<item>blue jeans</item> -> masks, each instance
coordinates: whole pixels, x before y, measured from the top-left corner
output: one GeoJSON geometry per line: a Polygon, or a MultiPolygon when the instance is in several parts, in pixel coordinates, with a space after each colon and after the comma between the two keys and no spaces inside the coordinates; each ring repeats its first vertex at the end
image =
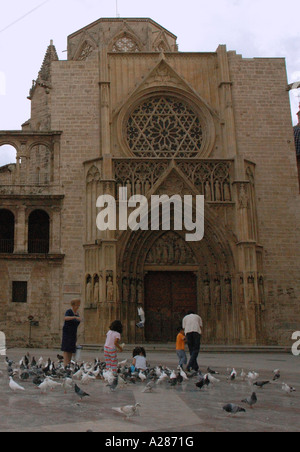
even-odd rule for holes
{"type": "Polygon", "coordinates": [[[184,350],[176,350],[179,361],[179,366],[182,367],[187,364],[187,358],[186,354],[184,350]]]}

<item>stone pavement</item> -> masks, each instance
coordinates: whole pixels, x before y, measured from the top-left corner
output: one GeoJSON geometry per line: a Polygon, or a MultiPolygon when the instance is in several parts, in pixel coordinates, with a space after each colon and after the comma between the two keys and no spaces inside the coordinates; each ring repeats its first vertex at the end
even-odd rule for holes
{"type": "MultiPolygon", "coordinates": [[[[96,432],[165,432],[169,433],[202,432],[291,432],[300,431],[300,359],[288,354],[221,354],[205,353],[200,356],[201,371],[205,372],[208,366],[220,372],[220,382],[213,387],[200,391],[194,386],[197,380],[193,379],[180,387],[170,388],[168,384],[159,385],[153,394],[142,394],[143,385],[139,383],[112,393],[99,379],[82,388],[92,396],[79,403],[72,390],[66,394],[59,388],[43,396],[30,382],[21,383],[27,390],[23,393],[14,394],[10,391],[7,380],[0,379],[0,432],[85,432],[89,430],[96,432]],[[251,370],[260,373],[259,381],[273,379],[273,370],[279,368],[282,373],[281,383],[276,383],[257,390],[258,402],[253,410],[246,407],[247,412],[233,417],[222,411],[223,404],[236,403],[242,406],[241,400],[251,395],[253,388],[246,382],[239,380],[233,383],[227,381],[227,368],[234,368],[239,372],[243,369],[247,372],[251,370]],[[112,412],[112,407],[117,407],[140,402],[139,415],[126,422],[121,415],[112,412]],[[281,387],[283,381],[296,388],[297,392],[290,395],[283,393],[281,387]]],[[[177,354],[170,352],[150,352],[147,357],[151,365],[166,365],[172,369],[177,368],[177,354]]],[[[37,359],[41,356],[55,358],[58,351],[42,350],[30,350],[30,354],[37,359]]],[[[103,359],[103,352],[83,351],[82,360],[91,361],[96,357],[103,359]]],[[[28,350],[8,350],[8,357],[18,362],[28,350]]],[[[130,358],[130,353],[123,352],[118,359],[130,358]]]]}

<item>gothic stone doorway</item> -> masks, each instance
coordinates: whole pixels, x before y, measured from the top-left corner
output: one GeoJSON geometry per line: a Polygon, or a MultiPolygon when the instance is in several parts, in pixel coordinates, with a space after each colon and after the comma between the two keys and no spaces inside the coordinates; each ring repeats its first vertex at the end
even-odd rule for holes
{"type": "Polygon", "coordinates": [[[162,271],[154,272],[148,272],[145,278],[145,308],[146,318],[145,339],[149,342],[175,342],[177,333],[177,328],[182,325],[182,319],[190,309],[197,312],[197,276],[192,272],[166,272],[162,271]]]}

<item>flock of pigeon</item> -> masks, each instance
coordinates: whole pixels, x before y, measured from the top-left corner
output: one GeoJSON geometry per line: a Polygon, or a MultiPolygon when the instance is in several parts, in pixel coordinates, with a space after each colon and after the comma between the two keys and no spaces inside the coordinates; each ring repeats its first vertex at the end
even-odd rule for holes
{"type": "MultiPolygon", "coordinates": [[[[159,366],[151,368],[146,371],[140,371],[132,372],[130,364],[128,365],[126,360],[119,363],[117,376],[107,369],[105,363],[97,359],[92,363],[78,363],[73,361],[66,369],[63,364],[63,357],[58,354],[55,363],[50,359],[45,363],[42,357],[37,361],[28,354],[22,358],[18,365],[6,358],[9,380],[9,386],[12,392],[26,391],[21,382],[30,381],[43,394],[60,387],[66,394],[70,389],[81,401],[90,395],[81,388],[96,380],[102,380],[111,392],[128,387],[133,384],[142,383],[142,393],[152,393],[160,385],[167,385],[171,388],[193,381],[198,391],[206,390],[210,385],[214,386],[222,381],[217,378],[219,373],[209,368],[204,376],[201,372],[186,372],[179,367],[174,371],[167,367],[159,366]]],[[[245,373],[243,369],[240,376],[235,369],[228,370],[227,382],[233,382],[239,380],[248,382],[252,388],[261,389],[270,384],[279,383],[281,378],[280,370],[275,370],[272,378],[268,381],[259,381],[259,373],[253,372],[245,373]]],[[[126,420],[137,414],[140,404],[112,408],[113,411],[123,415],[126,420]]],[[[242,407],[233,403],[229,403],[223,407],[224,411],[233,415],[247,411],[242,407]]],[[[252,409],[258,401],[257,393],[253,390],[251,396],[240,402],[252,409]]],[[[297,390],[282,382],[282,391],[287,394],[291,394],[297,390]]]]}

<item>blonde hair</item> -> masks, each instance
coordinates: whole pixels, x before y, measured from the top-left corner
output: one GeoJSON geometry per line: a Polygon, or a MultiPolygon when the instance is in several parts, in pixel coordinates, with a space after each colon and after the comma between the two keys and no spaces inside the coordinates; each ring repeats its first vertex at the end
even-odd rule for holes
{"type": "Polygon", "coordinates": [[[81,300],[79,299],[75,299],[71,301],[71,306],[73,307],[78,304],[81,304],[81,300]]]}

